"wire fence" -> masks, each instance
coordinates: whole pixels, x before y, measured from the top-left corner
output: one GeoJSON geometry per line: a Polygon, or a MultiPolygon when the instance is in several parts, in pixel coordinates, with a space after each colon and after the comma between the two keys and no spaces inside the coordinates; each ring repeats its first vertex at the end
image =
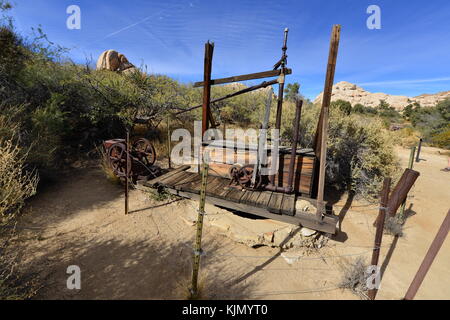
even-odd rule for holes
{"type": "MultiPolygon", "coordinates": [[[[362,249],[354,253],[332,254],[325,254],[317,250],[314,256],[306,256],[302,254],[304,253],[285,255],[291,251],[280,249],[276,253],[269,255],[265,254],[261,255],[234,254],[232,247],[224,253],[218,252],[216,248],[210,247],[207,242],[203,249],[204,267],[212,263],[223,263],[230,262],[230,258],[238,260],[239,264],[254,270],[254,273],[295,272],[309,276],[320,273],[326,283],[333,284],[330,286],[320,287],[302,290],[288,290],[248,292],[247,298],[259,298],[284,295],[295,295],[325,292],[342,289],[336,281],[340,281],[345,268],[335,266],[338,262],[344,266],[348,264],[348,258],[370,258],[374,250],[391,247],[389,245],[385,245],[378,247],[365,244],[357,244],[347,245],[343,244],[331,245],[326,246],[326,248],[343,250],[350,249],[362,249]],[[318,266],[314,264],[308,267],[307,262],[322,261],[326,266],[318,266]],[[284,264],[289,264],[286,267],[280,266],[280,261],[284,264]],[[269,266],[275,263],[275,266],[269,266]]],[[[160,214],[157,222],[164,224],[164,229],[171,233],[170,236],[176,239],[176,242],[183,245],[190,252],[194,252],[194,233],[192,229],[188,228],[177,228],[167,220],[164,214],[160,214]]],[[[216,236],[211,227],[205,227],[203,236],[205,239],[216,236]]],[[[242,278],[248,278],[245,276],[253,271],[249,271],[243,275],[237,273],[235,279],[229,281],[229,283],[234,283],[242,278]]],[[[187,204],[191,209],[197,212],[196,202],[188,200],[183,202],[187,204]]],[[[209,213],[207,209],[204,216],[217,216],[225,213],[209,213]]],[[[374,213],[378,212],[380,208],[372,208],[374,213]]],[[[172,206],[172,214],[177,214],[174,212],[176,208],[172,206]]],[[[239,223],[240,227],[246,228],[239,223]]]]}

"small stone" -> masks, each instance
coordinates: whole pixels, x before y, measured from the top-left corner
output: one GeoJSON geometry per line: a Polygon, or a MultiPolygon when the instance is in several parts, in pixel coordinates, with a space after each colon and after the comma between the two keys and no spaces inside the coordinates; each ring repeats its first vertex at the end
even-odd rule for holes
{"type": "Polygon", "coordinates": [[[299,261],[302,257],[303,256],[302,253],[298,252],[283,252],[281,255],[289,265],[291,265],[299,261]]]}
{"type": "Polygon", "coordinates": [[[301,227],[303,228],[300,231],[301,235],[305,237],[310,237],[316,234],[318,232],[316,231],[305,227],[301,227]]]}

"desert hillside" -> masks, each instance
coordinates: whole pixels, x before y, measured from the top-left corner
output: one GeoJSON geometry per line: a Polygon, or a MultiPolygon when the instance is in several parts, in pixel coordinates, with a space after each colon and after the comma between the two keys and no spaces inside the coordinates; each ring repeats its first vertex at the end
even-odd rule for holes
{"type": "MultiPolygon", "coordinates": [[[[360,103],[365,106],[374,107],[379,106],[380,100],[384,100],[399,111],[403,110],[408,105],[417,101],[422,107],[433,107],[438,103],[450,97],[450,91],[437,93],[438,94],[425,94],[415,97],[400,96],[381,93],[372,93],[354,84],[343,81],[334,85],[333,89],[332,102],[341,99],[349,102],[353,105],[360,103]]],[[[320,103],[322,100],[323,92],[314,101],[314,103],[320,103]]]]}

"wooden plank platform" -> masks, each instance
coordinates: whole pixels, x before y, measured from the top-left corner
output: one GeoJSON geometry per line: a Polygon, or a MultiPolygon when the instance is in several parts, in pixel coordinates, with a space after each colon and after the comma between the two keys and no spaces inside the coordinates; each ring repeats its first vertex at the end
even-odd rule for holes
{"type": "MultiPolygon", "coordinates": [[[[304,212],[296,212],[295,205],[297,199],[295,195],[291,195],[266,191],[261,191],[241,190],[230,186],[230,180],[212,175],[208,177],[208,182],[206,194],[206,201],[212,204],[230,209],[244,212],[267,218],[310,228],[316,230],[333,234],[336,234],[337,217],[333,216],[325,216],[322,221],[318,221],[315,214],[304,212]]],[[[158,188],[164,188],[169,192],[176,195],[192,199],[198,199],[200,191],[201,177],[198,173],[187,172],[190,166],[183,166],[147,182],[143,183],[143,187],[158,188]]]]}

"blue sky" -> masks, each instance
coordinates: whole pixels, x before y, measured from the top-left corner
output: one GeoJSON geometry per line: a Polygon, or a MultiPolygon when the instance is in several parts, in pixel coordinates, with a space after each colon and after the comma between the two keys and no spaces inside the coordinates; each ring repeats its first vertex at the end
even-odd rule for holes
{"type": "Polygon", "coordinates": [[[208,39],[215,42],[213,78],[270,70],[274,63],[280,58],[284,27],[290,28],[288,47],[288,65],[295,73],[288,78],[288,82],[300,82],[302,94],[313,99],[323,88],[331,28],[333,24],[342,24],[341,42],[335,81],[348,81],[357,84],[370,91],[412,96],[450,90],[450,0],[395,0],[339,0],[291,1],[199,0],[175,1],[131,0],[127,1],[57,0],[13,0],[15,7],[12,12],[18,30],[25,35],[31,35],[31,27],[42,25],[50,40],[71,49],[69,55],[72,60],[82,63],[91,56],[95,61],[101,52],[108,49],[114,49],[124,54],[136,65],[146,64],[148,72],[166,74],[182,82],[198,81],[202,79],[204,44],[208,39]],[[368,5],[377,4],[381,9],[382,30],[369,30],[366,25],[368,5]],[[70,5],[78,5],[81,9],[81,30],[69,30],[66,26],[67,15],[66,8],[70,5]]]}

